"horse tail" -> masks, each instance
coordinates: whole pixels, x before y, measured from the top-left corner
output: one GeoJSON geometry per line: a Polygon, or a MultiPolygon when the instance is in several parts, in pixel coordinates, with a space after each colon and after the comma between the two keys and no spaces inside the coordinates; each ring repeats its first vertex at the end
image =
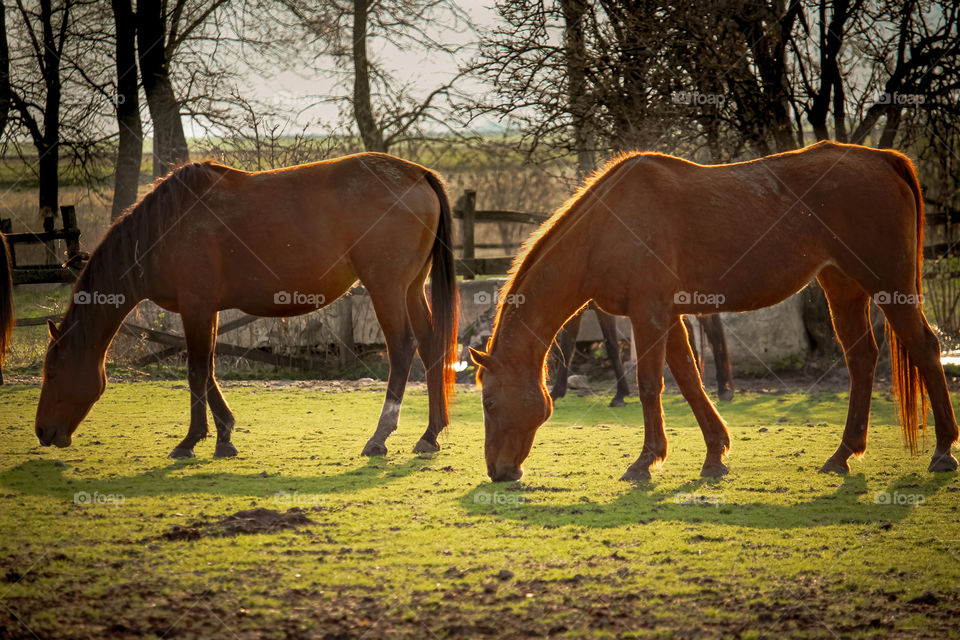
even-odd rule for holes
{"type": "Polygon", "coordinates": [[[15,321],[13,301],[13,289],[11,255],[4,235],[0,232],[0,272],[0,367],[4,363],[7,350],[9,346],[15,321]]]}
{"type": "MultiPolygon", "coordinates": [[[[446,188],[440,178],[432,172],[426,171],[425,178],[438,197],[441,211],[435,238],[431,253],[432,264],[431,271],[431,311],[433,330],[433,353],[442,355],[443,377],[443,393],[448,408],[450,404],[455,388],[455,365],[457,357],[459,298],[456,276],[456,268],[452,246],[452,212],[446,188]]],[[[447,412],[445,420],[450,419],[447,412]]]]}
{"type": "MultiPolygon", "coordinates": [[[[925,435],[926,429],[927,400],[925,385],[919,369],[913,361],[907,348],[897,337],[888,321],[885,321],[885,331],[888,337],[891,359],[893,388],[905,444],[913,456],[919,455],[918,436],[921,425],[925,435]]],[[[904,154],[890,152],[885,155],[897,173],[906,183],[914,195],[916,223],[916,263],[915,286],[918,299],[922,301],[922,277],[924,225],[925,221],[924,204],[918,177],[914,165],[904,154]]]]}

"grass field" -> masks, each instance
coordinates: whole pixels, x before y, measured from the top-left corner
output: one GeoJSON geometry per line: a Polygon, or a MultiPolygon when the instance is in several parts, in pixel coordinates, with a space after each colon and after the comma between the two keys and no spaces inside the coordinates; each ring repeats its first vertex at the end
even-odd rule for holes
{"type": "Polygon", "coordinates": [[[960,481],[955,474],[926,474],[932,436],[921,459],[911,459],[902,448],[889,394],[876,393],[869,450],[847,478],[815,472],[838,443],[846,407],[846,393],[750,392],[721,407],[733,434],[729,476],[717,482],[697,478],[705,446],[689,410],[676,391],[664,395],[671,453],[650,484],[634,486],[616,480],[641,449],[640,404],[607,409],[606,396],[566,397],[541,432],[519,483],[494,485],[485,476],[482,455],[483,428],[478,394],[461,391],[441,453],[419,456],[409,453],[426,421],[426,398],[422,385],[411,388],[387,458],[365,459],[358,455],[379,414],[383,383],[361,388],[351,383],[229,382],[225,392],[237,416],[238,459],[212,460],[213,441],[200,443],[196,460],[174,462],[164,457],[186,431],[188,395],[184,382],[113,383],[76,434],[72,449],[40,449],[31,428],[38,392],[35,386],[0,386],[0,637],[353,638],[545,637],[602,638],[957,637],[956,611],[960,610],[960,481]]]}

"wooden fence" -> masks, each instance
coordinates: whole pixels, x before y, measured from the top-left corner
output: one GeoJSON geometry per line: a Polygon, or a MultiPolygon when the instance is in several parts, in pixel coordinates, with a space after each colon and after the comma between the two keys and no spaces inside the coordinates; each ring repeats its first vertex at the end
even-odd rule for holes
{"type": "Polygon", "coordinates": [[[11,256],[13,284],[54,283],[70,283],[75,281],[83,264],[83,257],[79,249],[79,240],[81,233],[77,224],[75,207],[71,205],[60,206],[63,229],[54,230],[55,216],[44,218],[44,232],[11,233],[13,224],[10,219],[0,219],[0,231],[5,235],[11,256]],[[17,257],[17,245],[43,244],[47,246],[51,258],[57,258],[53,243],[62,240],[66,243],[66,262],[56,261],[39,264],[22,264],[17,257]]]}
{"type": "Polygon", "coordinates": [[[467,279],[472,279],[477,276],[505,274],[509,269],[519,244],[475,244],[475,230],[477,224],[502,222],[538,225],[548,219],[549,215],[543,213],[494,210],[476,210],[476,190],[466,190],[458,200],[453,210],[453,217],[460,220],[460,244],[453,248],[460,248],[460,257],[457,261],[457,273],[467,279]],[[475,255],[477,249],[498,249],[506,252],[502,256],[479,258],[475,255]]]}

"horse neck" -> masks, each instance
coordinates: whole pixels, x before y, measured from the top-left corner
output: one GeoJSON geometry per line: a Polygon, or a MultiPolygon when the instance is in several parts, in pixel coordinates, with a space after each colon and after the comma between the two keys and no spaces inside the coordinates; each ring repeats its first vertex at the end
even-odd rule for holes
{"type": "Polygon", "coordinates": [[[126,272],[128,266],[98,264],[101,258],[96,251],[77,282],[60,328],[62,336],[72,335],[67,344],[76,345],[84,355],[96,358],[98,362],[103,360],[109,345],[127,314],[146,296],[138,282],[138,275],[126,272]]]}
{"type": "Polygon", "coordinates": [[[541,371],[552,341],[569,317],[589,301],[590,297],[584,290],[581,276],[583,272],[581,266],[583,250],[582,246],[558,247],[546,255],[542,255],[529,267],[522,280],[500,303],[504,305],[499,326],[490,348],[490,354],[515,366],[519,365],[525,371],[541,371]]]}

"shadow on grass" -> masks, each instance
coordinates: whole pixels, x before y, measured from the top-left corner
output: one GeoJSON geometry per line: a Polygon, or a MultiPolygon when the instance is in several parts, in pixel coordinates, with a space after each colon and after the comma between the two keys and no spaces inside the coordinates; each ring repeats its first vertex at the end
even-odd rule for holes
{"type": "Polygon", "coordinates": [[[217,463],[216,461],[192,459],[173,462],[164,467],[135,475],[106,478],[68,478],[63,475],[69,465],[46,460],[32,460],[0,473],[0,485],[24,495],[56,497],[71,501],[76,492],[122,495],[126,498],[149,496],[200,494],[231,496],[270,497],[282,492],[297,492],[307,494],[332,494],[382,486],[395,480],[415,473],[432,462],[430,456],[418,456],[399,464],[393,464],[383,458],[367,458],[363,466],[336,475],[320,476],[300,476],[249,474],[216,471],[176,475],[177,471],[190,470],[217,463]]]}
{"type": "MultiPolygon", "coordinates": [[[[569,505],[537,504],[537,495],[545,489],[523,487],[522,483],[480,485],[461,498],[461,506],[467,514],[480,517],[493,517],[544,526],[574,526],[600,528],[657,522],[713,523],[755,528],[776,529],[804,528],[852,523],[881,524],[901,522],[916,508],[917,495],[927,499],[956,477],[951,472],[925,475],[907,474],[893,481],[884,491],[868,493],[864,474],[843,476],[842,485],[829,495],[818,495],[806,501],[786,505],[759,501],[739,502],[725,498],[722,481],[699,480],[688,483],[675,491],[659,491],[651,484],[639,485],[607,504],[585,499],[569,505]]],[[[795,493],[804,491],[798,486],[795,493]]]]}

